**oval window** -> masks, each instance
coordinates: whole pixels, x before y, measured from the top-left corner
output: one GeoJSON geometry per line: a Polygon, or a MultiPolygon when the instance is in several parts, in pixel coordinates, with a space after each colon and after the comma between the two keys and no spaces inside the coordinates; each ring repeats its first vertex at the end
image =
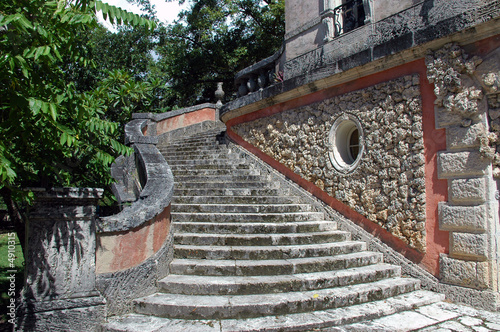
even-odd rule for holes
{"type": "Polygon", "coordinates": [[[330,146],[330,160],[337,171],[344,173],[348,173],[354,170],[360,162],[363,151],[364,151],[362,131],[358,120],[352,114],[342,114],[334,123],[330,132],[329,140],[330,146]]]}

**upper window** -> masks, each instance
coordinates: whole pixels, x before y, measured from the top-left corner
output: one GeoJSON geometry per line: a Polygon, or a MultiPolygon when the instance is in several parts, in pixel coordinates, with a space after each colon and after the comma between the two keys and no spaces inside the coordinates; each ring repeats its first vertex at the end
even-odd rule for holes
{"type": "Polygon", "coordinates": [[[345,33],[363,25],[365,21],[365,13],[364,9],[363,0],[353,0],[347,1],[343,4],[343,11],[342,15],[343,19],[343,27],[342,32],[345,33]]]}

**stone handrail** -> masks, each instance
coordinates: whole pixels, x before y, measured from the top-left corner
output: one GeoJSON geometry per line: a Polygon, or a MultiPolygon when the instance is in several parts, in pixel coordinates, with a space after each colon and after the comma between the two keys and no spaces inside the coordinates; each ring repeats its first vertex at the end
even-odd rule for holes
{"type": "Polygon", "coordinates": [[[133,202],[131,206],[124,209],[118,214],[106,217],[102,217],[98,223],[98,232],[103,233],[123,231],[133,229],[150,220],[162,212],[170,203],[173,193],[173,176],[169,166],[161,154],[156,147],[158,140],[156,136],[150,137],[146,136],[142,133],[147,127],[147,120],[143,119],[133,120],[125,126],[125,143],[134,147],[136,158],[136,165],[138,168],[138,173],[142,188],[139,194],[139,200],[133,202]]]}

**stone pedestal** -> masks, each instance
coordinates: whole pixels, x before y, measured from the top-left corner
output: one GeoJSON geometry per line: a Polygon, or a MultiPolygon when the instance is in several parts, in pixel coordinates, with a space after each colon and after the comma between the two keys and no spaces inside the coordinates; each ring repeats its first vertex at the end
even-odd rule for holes
{"type": "Polygon", "coordinates": [[[24,330],[37,331],[95,331],[96,326],[105,319],[105,300],[96,289],[95,261],[96,239],[95,221],[96,203],[102,193],[101,189],[62,188],[49,190],[35,190],[36,202],[30,212],[26,229],[26,282],[23,291],[23,302],[19,315],[19,324],[24,330]]]}

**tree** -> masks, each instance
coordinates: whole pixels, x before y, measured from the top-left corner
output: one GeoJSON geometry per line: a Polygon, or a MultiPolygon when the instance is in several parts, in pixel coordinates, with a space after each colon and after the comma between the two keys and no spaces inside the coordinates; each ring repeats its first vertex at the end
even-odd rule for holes
{"type": "Polygon", "coordinates": [[[0,87],[2,94],[0,101],[0,193],[17,228],[22,243],[23,228],[20,204],[30,198],[30,193],[22,189],[31,186],[105,186],[111,182],[109,166],[118,154],[127,154],[131,151],[116,140],[117,123],[110,121],[105,117],[106,99],[96,97],[95,93],[78,91],[74,83],[67,81],[67,67],[89,67],[88,47],[76,37],[87,33],[97,26],[96,11],[101,10],[106,18],[113,22],[154,27],[154,23],[138,16],[98,1],[84,0],[57,0],[53,1],[37,0],[5,0],[0,3],[0,87]]]}
{"type": "Polygon", "coordinates": [[[168,27],[161,39],[160,46],[157,51],[160,57],[158,65],[167,78],[171,93],[167,97],[167,105],[189,106],[199,103],[212,101],[216,82],[220,81],[224,82],[227,96],[234,92],[233,81],[235,73],[256,62],[273,54],[281,47],[284,34],[284,0],[192,0],[190,9],[181,13],[179,21],[175,24],[168,27]]]}

